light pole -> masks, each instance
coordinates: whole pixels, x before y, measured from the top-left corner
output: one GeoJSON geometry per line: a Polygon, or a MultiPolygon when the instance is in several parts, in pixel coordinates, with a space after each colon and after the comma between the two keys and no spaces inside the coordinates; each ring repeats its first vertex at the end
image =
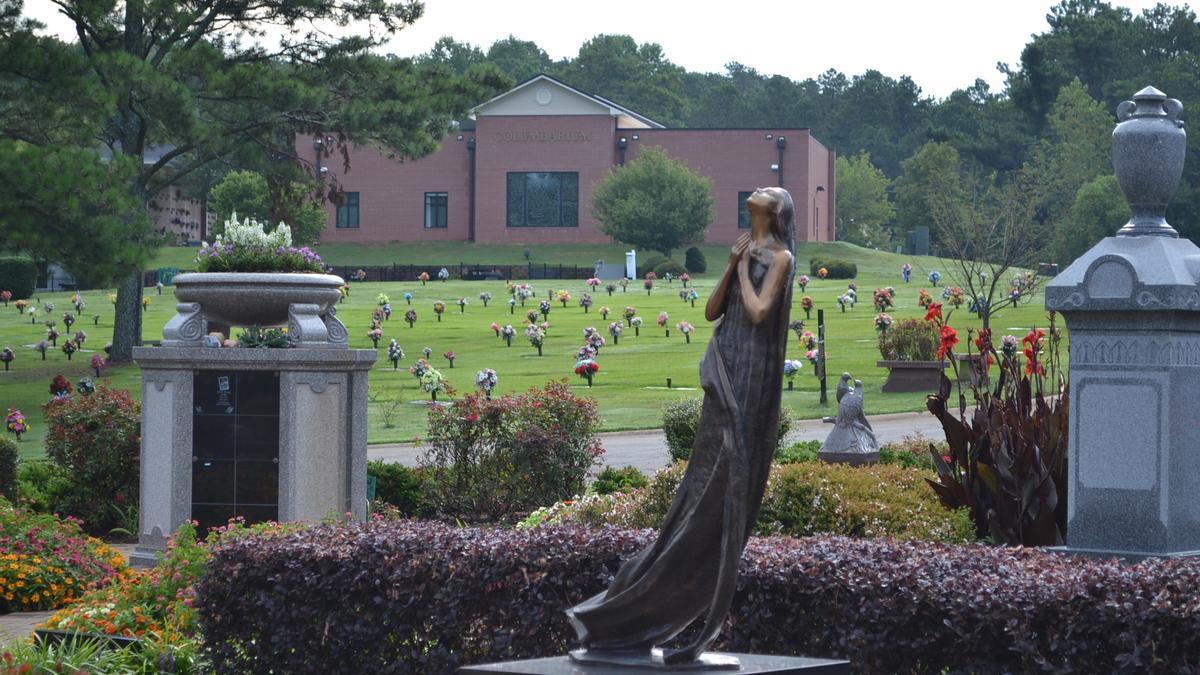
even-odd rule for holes
{"type": "Polygon", "coordinates": [[[819,232],[817,223],[819,214],[817,199],[819,193],[825,192],[825,186],[817,186],[813,196],[813,210],[812,233],[812,241],[818,241],[818,232],[819,232]]]}

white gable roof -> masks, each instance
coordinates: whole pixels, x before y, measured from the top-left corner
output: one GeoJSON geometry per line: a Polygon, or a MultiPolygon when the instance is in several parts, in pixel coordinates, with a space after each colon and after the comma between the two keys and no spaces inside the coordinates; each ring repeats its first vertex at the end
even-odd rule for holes
{"type": "Polygon", "coordinates": [[[624,129],[664,128],[659,123],[602,97],[585,93],[551,77],[543,74],[534,77],[474,108],[470,112],[471,117],[503,115],[508,116],[547,115],[611,115],[617,119],[617,128],[624,129]]]}

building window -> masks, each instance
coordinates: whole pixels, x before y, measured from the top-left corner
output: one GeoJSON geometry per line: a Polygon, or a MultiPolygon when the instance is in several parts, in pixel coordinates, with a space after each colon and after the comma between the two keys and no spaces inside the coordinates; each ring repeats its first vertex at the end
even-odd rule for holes
{"type": "Polygon", "coordinates": [[[359,192],[345,192],[343,195],[343,203],[337,207],[336,216],[336,227],[343,229],[355,229],[359,228],[359,192]]]}
{"type": "Polygon", "coordinates": [[[739,191],[738,196],[737,205],[738,209],[737,214],[738,229],[748,229],[751,227],[749,211],[747,205],[748,199],[753,195],[753,191],[739,191]]]}
{"type": "Polygon", "coordinates": [[[520,173],[507,173],[507,227],[578,227],[578,172],[540,172],[520,173]]]}
{"type": "Polygon", "coordinates": [[[435,228],[443,229],[447,227],[448,193],[444,192],[424,192],[424,227],[428,229],[435,228]]]}

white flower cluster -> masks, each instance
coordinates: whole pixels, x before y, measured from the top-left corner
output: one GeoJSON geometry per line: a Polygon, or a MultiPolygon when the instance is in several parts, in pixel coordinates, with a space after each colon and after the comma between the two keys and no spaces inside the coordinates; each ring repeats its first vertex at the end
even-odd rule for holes
{"type": "MultiPolygon", "coordinates": [[[[236,212],[224,223],[224,233],[217,235],[213,244],[213,248],[220,248],[224,246],[231,246],[235,248],[252,247],[276,248],[292,246],[292,234],[289,226],[281,221],[270,234],[265,231],[266,223],[261,223],[250,216],[239,222],[236,212]]],[[[202,242],[202,248],[208,248],[208,244],[202,242]]]]}

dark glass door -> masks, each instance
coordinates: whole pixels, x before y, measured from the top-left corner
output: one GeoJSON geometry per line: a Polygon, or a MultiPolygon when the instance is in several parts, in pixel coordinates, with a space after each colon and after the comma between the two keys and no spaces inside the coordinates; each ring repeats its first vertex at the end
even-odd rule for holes
{"type": "Polygon", "coordinates": [[[249,523],[278,519],[279,376],[277,372],[200,370],[194,372],[193,417],[192,518],[198,522],[202,536],[211,527],[224,525],[232,518],[241,516],[249,523]]]}

